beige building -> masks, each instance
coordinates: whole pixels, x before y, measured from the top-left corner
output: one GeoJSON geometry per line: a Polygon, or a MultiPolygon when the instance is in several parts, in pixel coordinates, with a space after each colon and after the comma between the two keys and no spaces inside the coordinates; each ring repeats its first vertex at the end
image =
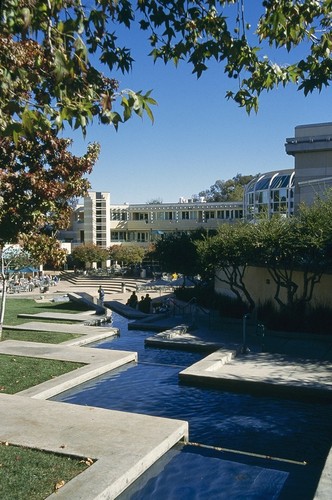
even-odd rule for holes
{"type": "Polygon", "coordinates": [[[96,192],[89,192],[85,198],[83,204],[79,205],[74,212],[71,229],[59,235],[62,242],[73,247],[86,243],[92,243],[105,248],[115,245],[131,245],[135,244],[146,247],[152,242],[166,234],[178,231],[185,232],[203,228],[207,230],[215,230],[222,223],[231,223],[243,218],[243,202],[219,203],[207,203],[202,200],[198,202],[182,199],[178,203],[117,205],[110,205],[110,193],[96,192]]]}
{"type": "Polygon", "coordinates": [[[195,202],[182,199],[177,203],[124,205],[120,206],[110,205],[111,220],[110,224],[111,244],[139,244],[145,246],[168,233],[193,231],[202,228],[208,230],[215,230],[221,224],[226,222],[230,223],[243,218],[243,213],[242,202],[226,203],[206,203],[202,201],[195,202]]]}

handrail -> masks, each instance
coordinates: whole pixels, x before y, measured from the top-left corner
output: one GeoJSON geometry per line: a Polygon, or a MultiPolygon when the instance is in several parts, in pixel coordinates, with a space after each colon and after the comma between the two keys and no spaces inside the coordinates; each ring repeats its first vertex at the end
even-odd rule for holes
{"type": "Polygon", "coordinates": [[[174,299],[170,298],[168,300],[173,306],[173,315],[175,315],[175,312],[177,308],[181,314],[184,315],[188,309],[189,307],[189,312],[192,316],[193,319],[196,319],[197,312],[200,311],[207,315],[210,324],[211,315],[210,311],[205,309],[197,303],[197,299],[193,296],[188,302],[183,305],[177,303],[174,299]]]}

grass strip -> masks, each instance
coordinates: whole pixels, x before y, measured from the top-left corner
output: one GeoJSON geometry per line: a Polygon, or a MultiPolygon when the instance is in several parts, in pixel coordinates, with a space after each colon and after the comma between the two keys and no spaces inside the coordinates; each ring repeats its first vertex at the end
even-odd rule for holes
{"type": "Polygon", "coordinates": [[[16,340],[25,341],[46,343],[53,344],[57,344],[80,337],[82,336],[78,334],[72,334],[61,332],[54,332],[52,335],[52,332],[24,330],[14,331],[16,330],[9,330],[3,329],[3,340],[16,340]]]}
{"type": "Polygon", "coordinates": [[[6,443],[0,443],[0,499],[5,500],[43,500],[58,489],[64,484],[82,472],[92,463],[89,459],[85,459],[52,453],[44,451],[10,445],[6,443]]]}
{"type": "Polygon", "coordinates": [[[73,313],[79,313],[88,310],[88,307],[82,304],[71,302],[65,302],[61,303],[55,302],[37,302],[33,299],[18,299],[7,297],[4,323],[8,325],[15,325],[24,323],[28,321],[36,321],[36,319],[23,318],[16,316],[20,313],[31,314],[36,314],[42,312],[52,312],[73,313]]]}
{"type": "Polygon", "coordinates": [[[7,394],[14,394],[21,391],[79,368],[86,365],[82,363],[44,359],[10,355],[0,354],[0,391],[7,394]]]}
{"type": "MultiPolygon", "coordinates": [[[[42,312],[47,312],[78,313],[88,309],[85,305],[72,302],[55,303],[49,302],[37,302],[32,299],[17,299],[8,297],[6,302],[5,319],[4,324],[13,326],[37,320],[51,324],[52,320],[44,320],[41,318],[30,319],[32,318],[19,318],[17,313],[34,314],[42,312]]],[[[52,336],[52,332],[36,331],[27,330],[25,331],[21,330],[17,331],[13,330],[6,330],[4,327],[3,334],[3,340],[18,340],[56,344],[80,337],[78,334],[63,333],[55,332],[52,336]]],[[[54,323],[59,323],[59,321],[54,321],[54,323]]],[[[67,321],[65,323],[71,323],[67,321]]]]}

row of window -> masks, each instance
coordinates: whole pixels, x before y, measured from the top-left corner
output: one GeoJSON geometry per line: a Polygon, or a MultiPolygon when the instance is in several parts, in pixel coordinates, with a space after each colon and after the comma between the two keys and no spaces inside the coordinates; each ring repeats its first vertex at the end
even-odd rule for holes
{"type": "Polygon", "coordinates": [[[140,243],[151,241],[151,237],[150,232],[136,232],[116,231],[112,231],[111,234],[111,242],[142,242],[140,243]]]}
{"type": "Polygon", "coordinates": [[[167,221],[180,220],[196,220],[200,222],[204,220],[215,219],[227,220],[228,219],[239,219],[243,217],[243,209],[223,209],[225,210],[188,211],[190,210],[178,211],[159,211],[154,213],[148,212],[133,212],[133,213],[114,211],[111,212],[111,220],[116,221],[124,221],[128,220],[139,221],[151,221],[155,220],[159,221],[163,220],[167,221]]]}

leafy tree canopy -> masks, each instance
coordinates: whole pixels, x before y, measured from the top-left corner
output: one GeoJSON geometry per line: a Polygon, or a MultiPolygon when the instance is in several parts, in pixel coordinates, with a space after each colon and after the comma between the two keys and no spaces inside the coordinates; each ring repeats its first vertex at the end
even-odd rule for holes
{"type": "Polygon", "coordinates": [[[34,137],[29,138],[20,137],[16,143],[8,137],[0,139],[0,235],[3,242],[16,242],[24,234],[44,232],[46,227],[55,234],[57,230],[67,227],[70,217],[72,200],[84,194],[90,185],[84,176],[90,173],[99,153],[99,146],[95,144],[89,144],[87,153],[81,157],[76,157],[67,150],[72,141],[65,139],[60,139],[51,132],[43,134],[36,132],[34,137]]]}
{"type": "Polygon", "coordinates": [[[234,177],[226,181],[222,180],[217,180],[209,189],[202,191],[197,195],[193,195],[194,200],[200,197],[204,197],[206,201],[211,202],[225,202],[242,201],[244,192],[245,185],[249,183],[256,176],[248,175],[244,175],[238,174],[234,177]]]}
{"type": "Polygon", "coordinates": [[[126,121],[134,112],[140,116],[145,112],[153,119],[150,105],[155,103],[148,91],[145,95],[128,90],[119,91],[118,82],[111,75],[107,76],[99,69],[105,66],[110,73],[119,70],[123,72],[130,70],[133,61],[128,48],[118,46],[114,26],[123,24],[129,27],[133,17],[131,2],[93,1],[92,5],[86,6],[79,0],[4,0],[1,4],[0,49],[1,90],[0,107],[0,130],[3,135],[10,135],[16,138],[21,134],[28,135],[37,130],[44,132],[50,128],[62,129],[66,122],[74,128],[80,128],[85,134],[87,125],[95,118],[102,123],[112,123],[116,128],[121,121],[126,121]],[[122,113],[114,109],[115,101],[120,97],[122,113]]]}
{"type": "Polygon", "coordinates": [[[82,265],[86,266],[86,264],[90,264],[90,265],[94,262],[99,262],[108,260],[108,251],[105,249],[103,249],[99,246],[92,243],[86,243],[88,244],[81,245],[74,248],[72,252],[72,256],[74,261],[78,265],[82,265]]]}
{"type": "Polygon", "coordinates": [[[44,234],[37,234],[35,232],[22,235],[22,243],[25,249],[29,252],[30,258],[39,264],[44,265],[49,265],[58,269],[65,264],[67,257],[67,251],[61,248],[60,242],[54,237],[44,234]]]}
{"type": "Polygon", "coordinates": [[[156,60],[179,62],[185,61],[192,65],[194,73],[199,77],[207,68],[211,59],[222,64],[226,77],[236,81],[236,90],[230,89],[227,96],[249,111],[258,109],[258,99],[262,91],[293,83],[306,94],[329,85],[332,71],[330,52],[332,47],[331,28],[332,0],[304,0],[300,1],[278,0],[249,3],[247,15],[244,0],[175,1],[154,0],[130,2],[126,0],[91,0],[87,6],[80,0],[1,0],[0,23],[0,71],[1,77],[0,110],[0,133],[16,138],[21,134],[30,134],[52,128],[61,129],[66,122],[85,133],[87,125],[95,119],[103,123],[111,123],[116,127],[135,113],[141,116],[145,113],[152,119],[151,105],[156,104],[148,92],[136,92],[119,88],[116,72],[129,72],[133,63],[131,49],[120,45],[118,38],[124,27],[130,29],[135,24],[146,34],[152,47],[151,56],[156,60]],[[285,49],[289,52],[291,61],[285,64],[285,49]]]}
{"type": "Polygon", "coordinates": [[[207,236],[207,232],[203,229],[199,229],[190,233],[180,232],[175,232],[165,235],[165,237],[156,241],[152,255],[153,258],[159,261],[164,271],[171,272],[177,272],[185,275],[186,276],[193,276],[199,272],[200,268],[196,245],[197,241],[204,240],[207,236]]]}
{"type": "Polygon", "coordinates": [[[12,246],[10,245],[5,248],[2,253],[2,258],[4,266],[4,271],[8,272],[9,269],[13,269],[12,270],[30,266],[34,267],[38,264],[28,252],[20,247],[16,245],[12,246]]]}
{"type": "Polygon", "coordinates": [[[197,243],[198,256],[205,272],[213,275],[218,271],[223,271],[217,278],[228,285],[231,290],[240,298],[245,298],[252,308],[255,304],[250,294],[249,285],[244,278],[248,266],[259,266],[266,267],[276,286],[274,299],[282,307],[287,307],[297,302],[306,303],[312,300],[315,285],[319,282],[323,273],[331,270],[332,260],[332,227],[331,223],[332,207],[332,191],[328,189],[324,196],[316,199],[312,206],[301,205],[299,210],[291,219],[276,215],[270,218],[262,216],[256,223],[242,222],[233,225],[223,224],[219,227],[217,235],[206,239],[197,243]]]}
{"type": "Polygon", "coordinates": [[[146,254],[146,250],[144,248],[132,245],[133,246],[112,245],[109,250],[109,258],[118,262],[118,264],[122,263],[126,266],[131,265],[141,264],[146,254]]]}

